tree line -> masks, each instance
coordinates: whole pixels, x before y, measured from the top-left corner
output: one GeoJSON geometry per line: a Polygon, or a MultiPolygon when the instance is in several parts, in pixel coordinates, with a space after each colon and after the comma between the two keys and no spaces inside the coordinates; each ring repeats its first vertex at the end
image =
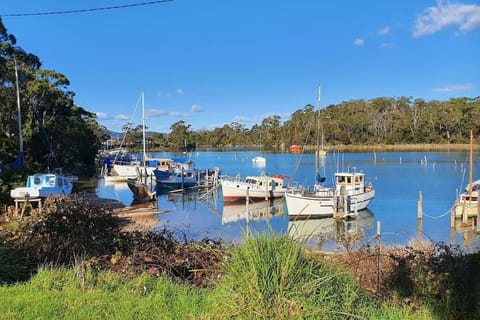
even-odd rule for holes
{"type": "Polygon", "coordinates": [[[323,141],[327,146],[344,145],[368,145],[425,144],[464,144],[469,142],[469,133],[472,129],[476,138],[480,136],[480,97],[472,98],[452,98],[447,101],[416,99],[409,97],[392,98],[382,97],[368,100],[353,100],[319,109],[309,104],[293,113],[289,119],[283,122],[278,114],[263,119],[262,123],[248,128],[237,121],[212,130],[204,130],[192,131],[187,123],[179,121],[172,125],[170,133],[164,135],[160,134],[149,136],[150,147],[171,150],[181,150],[187,145],[199,147],[214,147],[219,148],[250,145],[260,146],[267,150],[287,150],[289,146],[295,144],[312,146],[323,141]]]}

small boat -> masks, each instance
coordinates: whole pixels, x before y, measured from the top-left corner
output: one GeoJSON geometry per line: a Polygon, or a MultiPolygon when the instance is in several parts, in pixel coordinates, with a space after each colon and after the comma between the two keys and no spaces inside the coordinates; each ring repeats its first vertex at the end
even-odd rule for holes
{"type": "Polygon", "coordinates": [[[172,171],[154,170],[154,172],[156,179],[156,185],[158,190],[162,191],[166,191],[181,190],[197,186],[199,178],[195,169],[186,169],[182,167],[180,168],[176,168],[172,171]]]}
{"type": "Polygon", "coordinates": [[[463,193],[461,194],[454,207],[456,217],[462,217],[464,213],[469,217],[477,216],[480,210],[478,205],[478,201],[480,192],[480,180],[476,180],[471,184],[467,185],[463,193]]]}
{"type": "Polygon", "coordinates": [[[137,179],[128,179],[127,182],[128,187],[132,192],[134,196],[134,199],[139,202],[143,202],[154,201],[156,198],[156,192],[151,190],[149,186],[145,183],[144,183],[137,179]]]}
{"type": "Polygon", "coordinates": [[[252,158],[252,163],[254,166],[261,167],[265,167],[266,165],[266,158],[259,156],[252,158]]]}
{"type": "Polygon", "coordinates": [[[265,174],[258,176],[247,176],[245,180],[241,180],[239,175],[234,178],[226,177],[221,179],[222,192],[224,201],[236,201],[244,199],[248,197],[253,200],[264,199],[279,198],[283,197],[287,189],[290,177],[281,175],[273,175],[269,176],[265,174]]]}
{"type": "Polygon", "coordinates": [[[295,153],[300,153],[302,151],[302,147],[300,145],[294,144],[295,145],[291,145],[289,148],[290,152],[295,153]]]}
{"type": "Polygon", "coordinates": [[[44,198],[58,196],[62,195],[69,196],[72,191],[73,185],[69,178],[61,174],[45,173],[40,173],[29,176],[25,187],[20,187],[10,190],[10,196],[15,199],[38,198],[44,198]]]}

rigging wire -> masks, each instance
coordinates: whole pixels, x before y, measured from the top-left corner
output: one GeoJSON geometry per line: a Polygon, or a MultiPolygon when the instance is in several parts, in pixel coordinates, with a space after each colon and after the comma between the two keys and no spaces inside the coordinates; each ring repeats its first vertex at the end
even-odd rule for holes
{"type": "Polygon", "coordinates": [[[0,16],[5,17],[10,17],[33,16],[56,15],[70,14],[75,13],[82,13],[98,11],[102,11],[126,8],[151,5],[168,2],[172,2],[175,0],[157,0],[155,1],[143,2],[123,5],[119,5],[106,7],[91,8],[85,9],[77,9],[61,11],[40,12],[34,13],[22,13],[4,14],[0,14],[0,16]]]}

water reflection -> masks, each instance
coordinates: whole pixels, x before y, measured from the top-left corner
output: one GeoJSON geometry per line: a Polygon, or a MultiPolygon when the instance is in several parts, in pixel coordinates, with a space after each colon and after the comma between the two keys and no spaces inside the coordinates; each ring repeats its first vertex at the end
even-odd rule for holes
{"type": "Polygon", "coordinates": [[[241,220],[266,220],[274,216],[282,216],[286,215],[285,203],[284,199],[276,199],[272,201],[262,201],[250,203],[246,204],[245,202],[223,203],[222,224],[226,224],[240,221],[241,220]]]}
{"type": "Polygon", "coordinates": [[[350,244],[364,241],[366,230],[372,228],[374,223],[374,215],[368,210],[363,210],[356,219],[348,220],[342,220],[338,221],[332,218],[293,220],[289,221],[288,228],[288,234],[292,239],[301,241],[312,247],[319,249],[327,249],[328,245],[332,245],[332,241],[336,243],[350,244]]]}

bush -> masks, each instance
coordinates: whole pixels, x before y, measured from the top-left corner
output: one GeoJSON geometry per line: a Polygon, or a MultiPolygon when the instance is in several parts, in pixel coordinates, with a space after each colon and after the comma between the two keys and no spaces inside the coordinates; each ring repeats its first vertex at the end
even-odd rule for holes
{"type": "Polygon", "coordinates": [[[48,198],[45,202],[42,212],[33,214],[18,221],[11,221],[3,226],[1,232],[6,241],[16,247],[26,250],[29,260],[39,263],[48,263],[70,265],[75,262],[77,256],[96,256],[114,252],[114,241],[120,229],[117,218],[113,216],[111,211],[92,205],[80,195],[74,195],[69,198],[65,197],[48,198]]]}

